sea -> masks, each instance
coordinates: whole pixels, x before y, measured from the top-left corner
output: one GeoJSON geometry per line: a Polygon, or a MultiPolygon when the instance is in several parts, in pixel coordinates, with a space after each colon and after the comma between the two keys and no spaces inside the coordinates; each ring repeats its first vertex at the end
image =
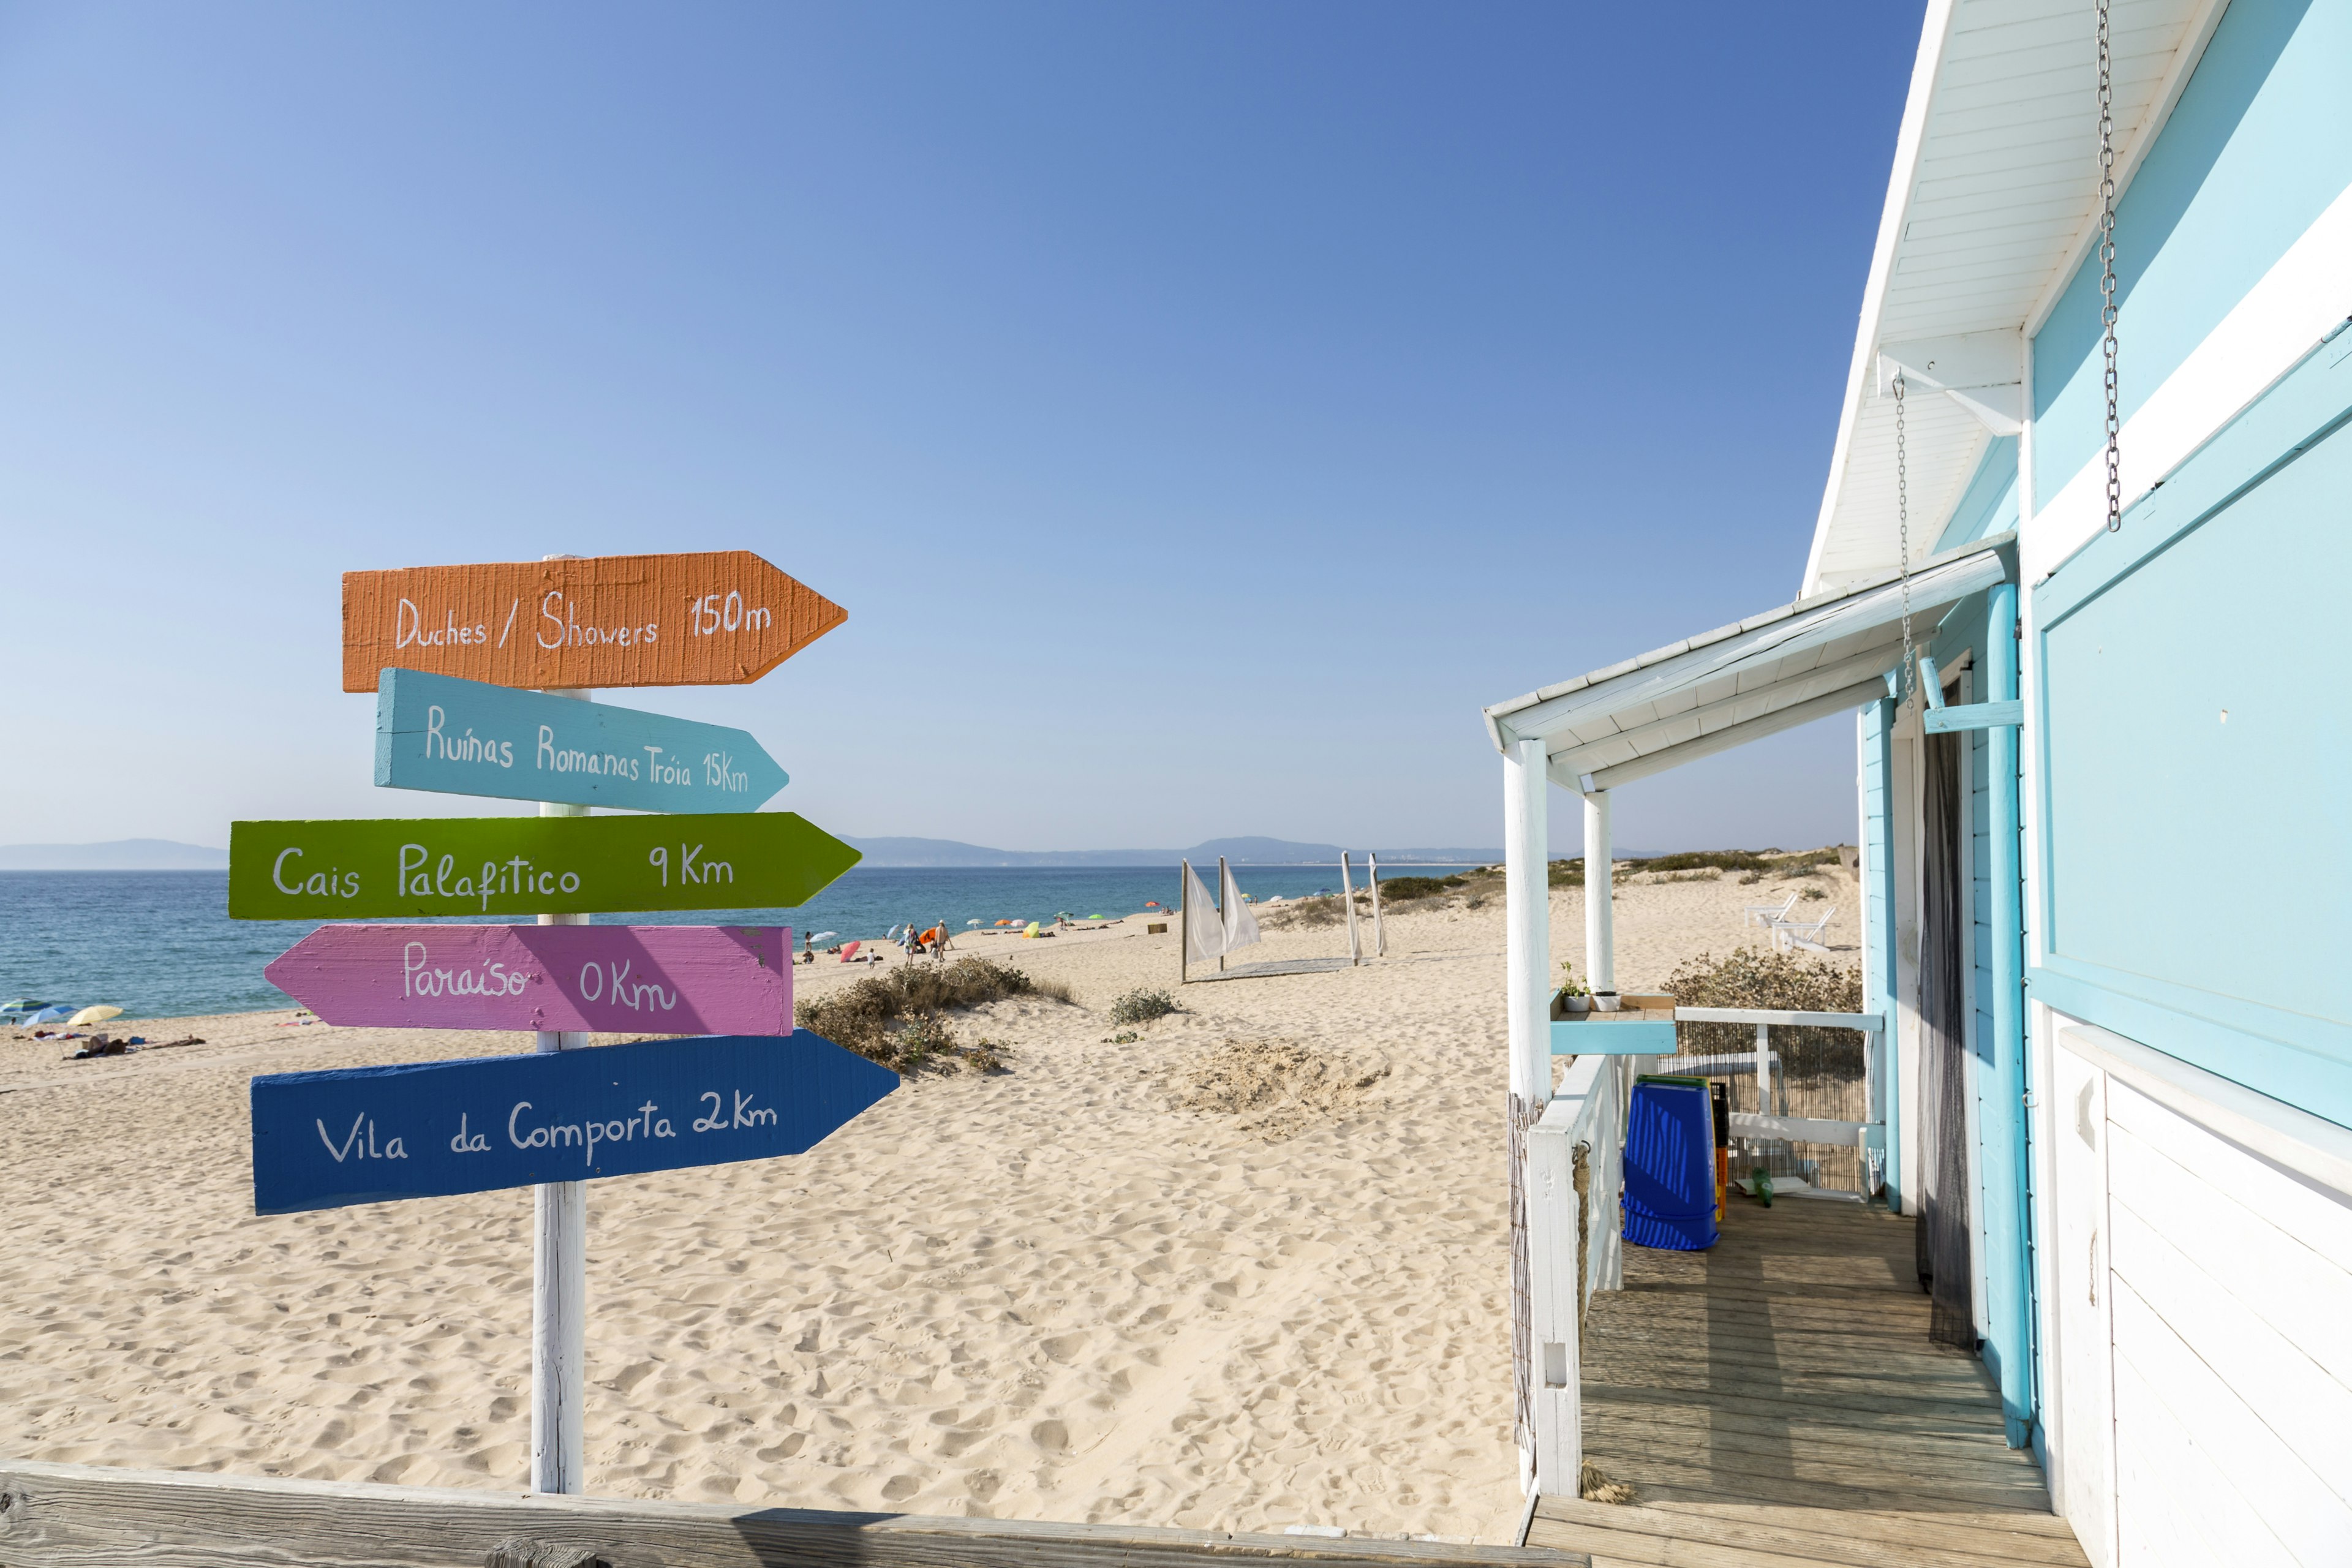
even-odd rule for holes
{"type": "MultiPolygon", "coordinates": [[[[264,966],[320,922],[232,921],[227,915],[226,870],[0,872],[0,1002],[22,996],[75,1006],[111,1003],[131,1019],[280,1009],[296,1005],[263,976],[264,966]]],[[[835,933],[831,941],[874,940],[910,920],[923,928],[943,921],[954,931],[1068,915],[1080,922],[1146,912],[1150,904],[1172,908],[1181,895],[1177,868],[856,868],[799,908],[598,914],[594,923],[785,925],[801,933],[835,933]]],[[[1327,865],[1234,867],[1243,892],[1258,900],[1337,890],[1339,868],[1327,865]]],[[[1461,867],[1383,866],[1383,876],[1444,874],[1461,867]]]]}

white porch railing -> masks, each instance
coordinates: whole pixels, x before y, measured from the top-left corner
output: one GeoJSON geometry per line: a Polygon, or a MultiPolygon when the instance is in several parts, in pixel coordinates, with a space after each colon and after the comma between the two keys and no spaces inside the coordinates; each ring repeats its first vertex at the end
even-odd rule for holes
{"type": "MultiPolygon", "coordinates": [[[[1876,1191],[1878,1173],[1874,1159],[1885,1150],[1884,1063],[1884,1017],[1882,1014],[1676,1006],[1675,1022],[1753,1025],[1756,1047],[1748,1056],[1758,1086],[1757,1111],[1732,1113],[1730,1131],[1735,1139],[1775,1139],[1857,1148],[1860,1176],[1855,1196],[1865,1201],[1876,1191]],[[1787,1115],[1784,1074],[1781,1112],[1774,1111],[1773,1078],[1782,1060],[1770,1047],[1769,1030],[1776,1026],[1853,1029],[1865,1035],[1860,1120],[1787,1115]]],[[[1657,1070],[1680,1070],[1717,1076],[1726,1063],[1724,1053],[1671,1058],[1657,1070]]]]}
{"type": "MultiPolygon", "coordinates": [[[[1527,1137],[1525,1158],[1533,1366],[1534,1494],[1574,1498],[1581,1491],[1580,1380],[1582,1321],[1593,1292],[1622,1287],[1622,1196],[1627,1110],[1634,1080],[1662,1065],[1658,1058],[1590,1054],[1571,1058],[1558,1089],[1527,1137]]],[[[1758,1049],[1745,1058],[1768,1089],[1772,1059],[1767,1036],[1774,1026],[1853,1028],[1866,1034],[1864,1101],[1873,1121],[1854,1122],[1741,1113],[1732,1117],[1734,1136],[1862,1144],[1867,1150],[1874,1131],[1883,1136],[1883,1018],[1881,1015],[1712,1008],[1676,1008],[1676,1022],[1754,1024],[1758,1032],[1758,1049]]]]}
{"type": "Polygon", "coordinates": [[[1527,1139],[1527,1192],[1531,1294],[1536,1493],[1572,1498],[1580,1495],[1580,1328],[1584,1310],[1594,1290],[1618,1288],[1622,1280],[1620,1207],[1626,1110],[1631,1085],[1646,1058],[1588,1054],[1572,1059],[1560,1085],[1527,1139]]]}

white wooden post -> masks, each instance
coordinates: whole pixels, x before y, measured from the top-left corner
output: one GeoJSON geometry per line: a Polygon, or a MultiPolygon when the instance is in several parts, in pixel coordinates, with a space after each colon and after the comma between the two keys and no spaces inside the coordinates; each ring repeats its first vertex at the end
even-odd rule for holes
{"type": "Polygon", "coordinates": [[[1594,992],[1617,989],[1613,971],[1613,868],[1609,792],[1602,790],[1584,795],[1584,834],[1586,929],[1585,952],[1588,987],[1594,992]]]}
{"type": "Polygon", "coordinates": [[[1350,963],[1351,966],[1360,963],[1360,947],[1358,921],[1353,901],[1352,875],[1349,853],[1343,850],[1340,866],[1342,873],[1342,899],[1346,912],[1350,963]]]}
{"type": "Polygon", "coordinates": [[[1773,1115],[1772,1085],[1769,1058],[1769,1025],[1759,1022],[1756,1026],[1756,1043],[1754,1056],[1754,1067],[1759,1096],[1759,1114],[1773,1115]]]}
{"type": "Polygon", "coordinates": [[[1374,950],[1376,957],[1385,957],[1385,942],[1381,917],[1376,852],[1368,852],[1368,884],[1370,892],[1372,922],[1374,927],[1374,950]]]}
{"type": "MultiPolygon", "coordinates": [[[[1225,908],[1223,902],[1228,877],[1227,858],[1222,854],[1218,857],[1219,880],[1217,893],[1220,924],[1230,930],[1230,912],[1225,908]]],[[[1226,969],[1225,955],[1222,950],[1218,955],[1218,970],[1222,973],[1226,969]]]]}
{"type": "Polygon", "coordinates": [[[1528,1232],[1534,1451],[1529,1492],[1573,1499],[1580,1494],[1580,1363],[1578,1197],[1574,1188],[1574,1134],[1570,1124],[1576,1101],[1565,1099],[1553,1102],[1527,1135],[1525,1173],[1528,1232]]]}
{"type": "Polygon", "coordinates": [[[1177,926],[1180,955],[1180,987],[1188,983],[1188,964],[1190,931],[1189,916],[1189,898],[1192,877],[1188,859],[1180,858],[1180,904],[1177,926]]]}
{"type": "MultiPolygon", "coordinates": [[[[1559,1391],[1546,1392],[1543,1345],[1559,1341],[1537,1339],[1538,1324],[1549,1334],[1558,1321],[1556,1242],[1561,1220],[1549,1154],[1538,1161],[1535,1127],[1552,1091],[1549,1009],[1549,959],[1547,750],[1540,739],[1508,742],[1505,752],[1505,846],[1507,941],[1507,1020],[1510,1069],[1507,1102],[1507,1157],[1510,1168],[1514,1289],[1512,1333],[1515,1389],[1515,1434],[1520,1455],[1522,1488],[1534,1495],[1549,1477],[1549,1460],[1559,1453],[1559,1391]],[[1540,1269],[1531,1234],[1539,1228],[1549,1232],[1540,1269]]],[[[1571,1369],[1566,1375],[1567,1400],[1573,1412],[1577,1380],[1571,1369]]],[[[1572,1187],[1566,1219],[1573,1237],[1572,1187]]]]}
{"type": "MultiPolygon", "coordinates": [[[[583,1490],[584,1441],[583,1437],[586,1189],[584,1181],[538,1184],[534,1188],[534,1273],[531,1427],[531,1487],[544,1493],[575,1494],[583,1490]]],[[[543,1053],[585,1047],[586,1032],[536,1032],[534,1051],[543,1053]]],[[[541,913],[537,919],[541,925],[587,925],[591,918],[585,913],[541,913]]],[[[540,803],[541,816],[585,816],[589,808],[571,804],[540,803]]],[[[591,700],[588,691],[551,693],[591,700]]]]}
{"type": "Polygon", "coordinates": [[[1515,742],[1505,753],[1505,809],[1507,1021],[1511,1068],[1510,1092],[1536,1110],[1549,1100],[1551,1085],[1549,1004],[1550,987],[1547,754],[1541,740],[1515,742]]]}

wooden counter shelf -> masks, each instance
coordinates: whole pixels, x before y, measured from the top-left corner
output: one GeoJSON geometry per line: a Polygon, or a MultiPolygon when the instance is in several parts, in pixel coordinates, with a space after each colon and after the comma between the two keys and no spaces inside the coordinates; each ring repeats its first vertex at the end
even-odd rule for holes
{"type": "Polygon", "coordinates": [[[1668,1056],[1675,1054],[1675,1000],[1670,994],[1626,994],[1622,997],[1620,1010],[1612,1014],[1594,1010],[1579,1016],[1566,1009],[1564,996],[1555,992],[1550,1004],[1550,1049],[1555,1057],[1590,1054],[1668,1056]]]}

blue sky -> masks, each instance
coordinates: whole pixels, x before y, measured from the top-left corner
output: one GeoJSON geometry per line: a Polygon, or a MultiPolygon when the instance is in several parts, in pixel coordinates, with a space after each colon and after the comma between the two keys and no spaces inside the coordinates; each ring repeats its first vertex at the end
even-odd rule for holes
{"type": "MultiPolygon", "coordinates": [[[[1794,591],[1819,500],[1921,5],[1852,3],[1802,7],[1331,4],[0,6],[0,529],[8,579],[0,840],[59,842],[150,835],[220,845],[232,816],[425,815],[503,807],[371,786],[372,699],[338,689],[339,576],[344,570],[569,553],[751,548],[849,608],[849,623],[754,687],[613,694],[616,701],[751,728],[794,775],[780,803],[848,835],[915,834],[1027,848],[1178,845],[1231,833],[1381,845],[1497,842],[1500,784],[1478,707],[1785,601],[1794,591]]],[[[1618,842],[1651,847],[1814,843],[1853,837],[1852,725],[1838,719],[1621,791],[1618,842]]]]}

